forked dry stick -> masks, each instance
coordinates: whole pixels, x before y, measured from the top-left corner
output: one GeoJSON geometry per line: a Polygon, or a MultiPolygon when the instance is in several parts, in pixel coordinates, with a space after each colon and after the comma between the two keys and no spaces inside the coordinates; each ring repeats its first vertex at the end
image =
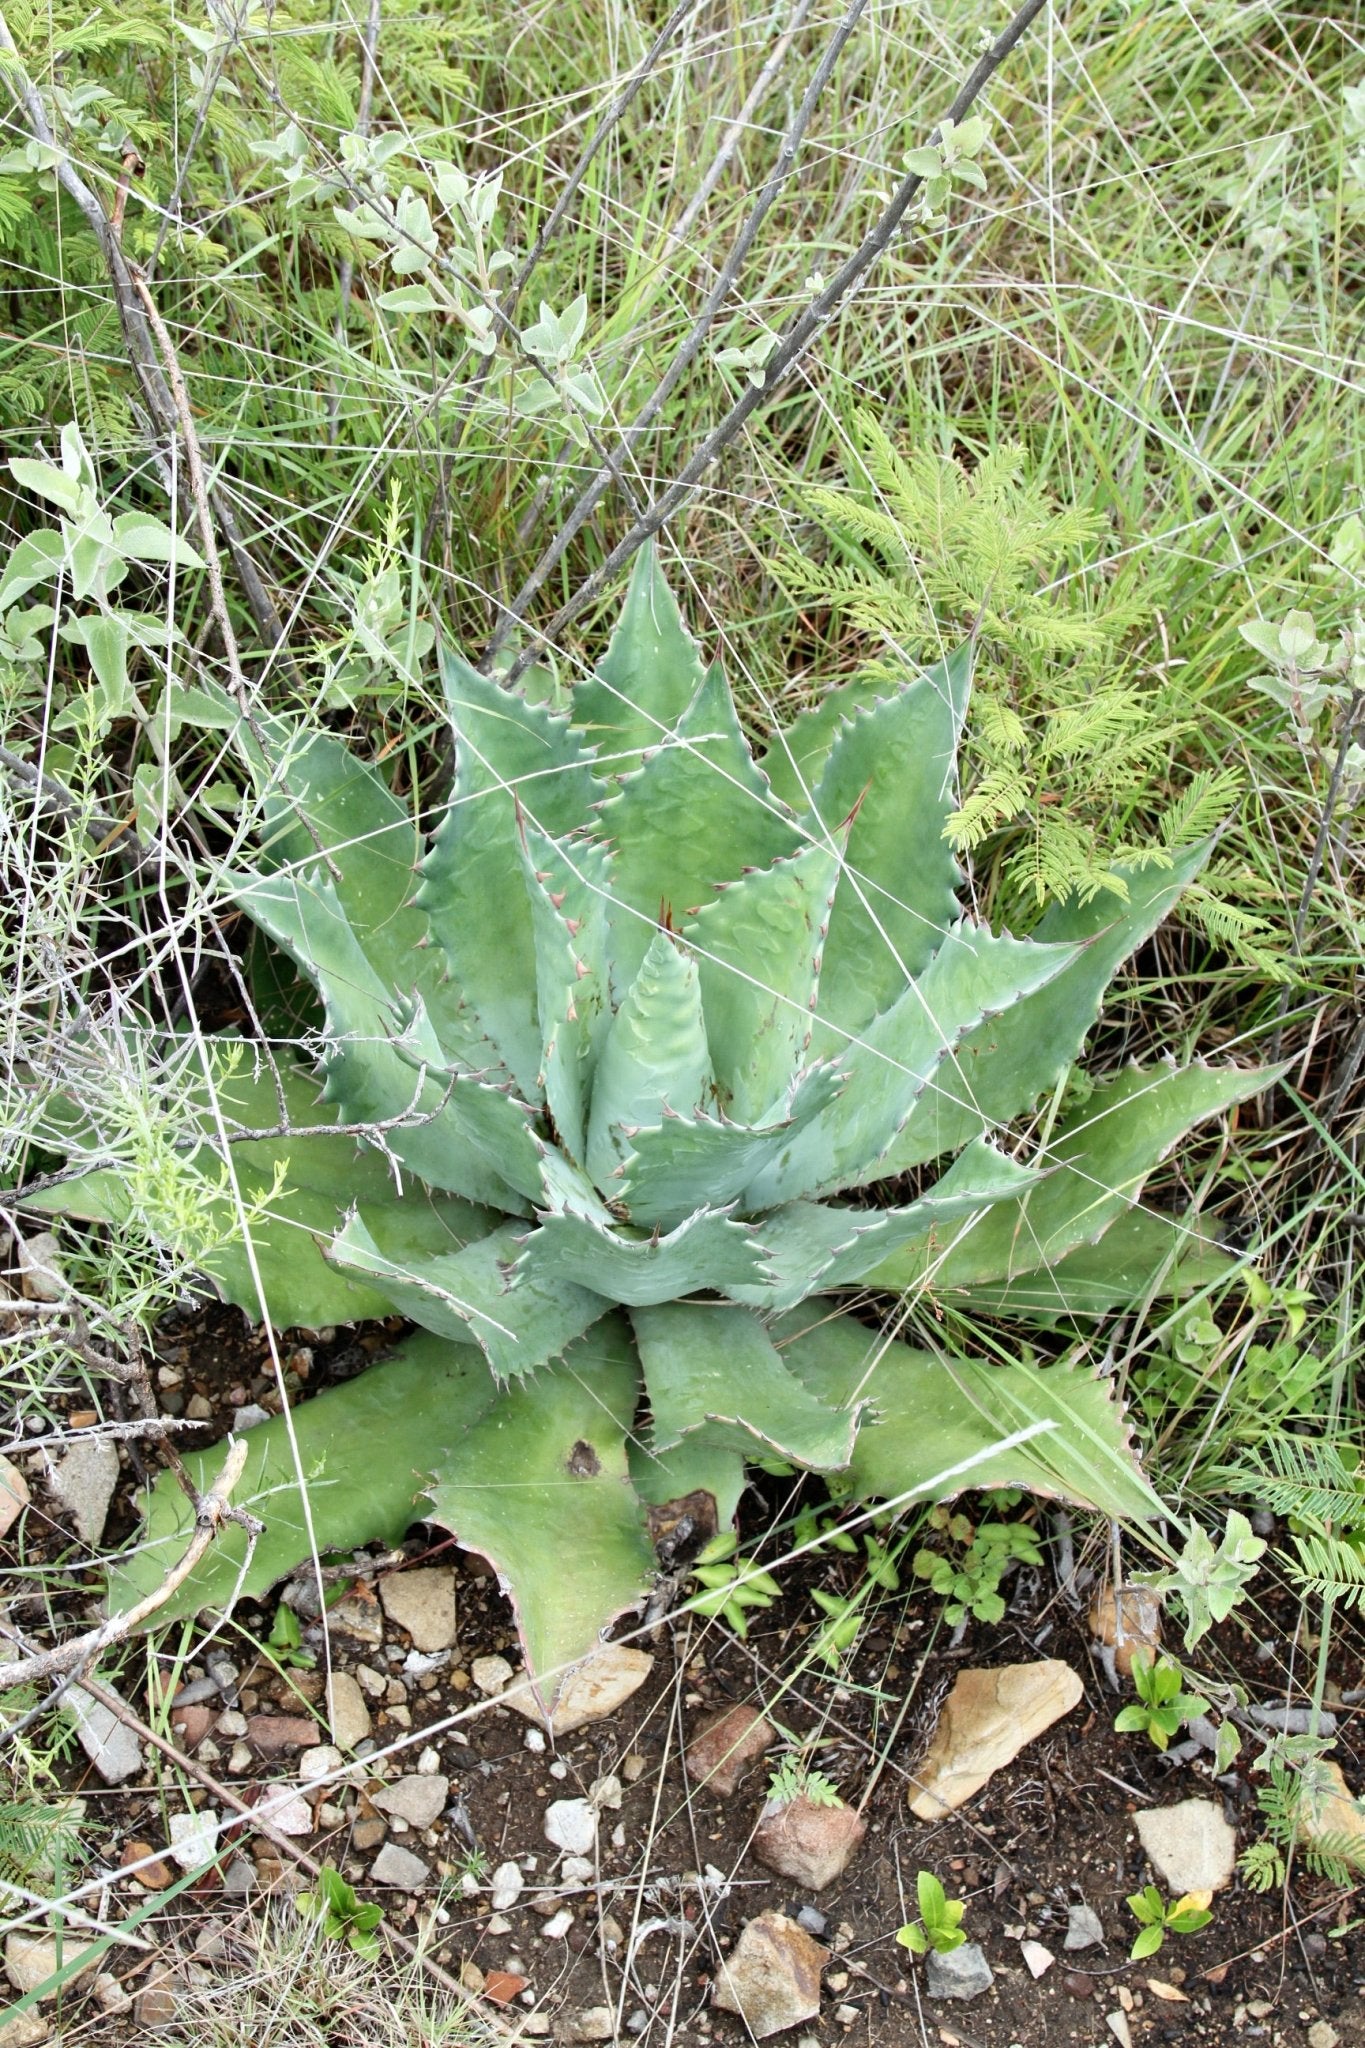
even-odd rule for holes
{"type": "Polygon", "coordinates": [[[262,1524],[244,1510],[231,1508],[230,1497],[245,1467],[249,1447],[244,1437],[232,1441],[222,1468],[208,1492],[196,1499],[196,1527],[186,1550],[151,1594],[87,1633],[44,1652],[14,1662],[0,1663],[0,1691],[42,1682],[96,1661],[108,1648],[138,1628],[174,1594],[204,1556],[225,1521],[230,1520],[246,1528],[250,1545],[261,1531],[262,1524]]]}

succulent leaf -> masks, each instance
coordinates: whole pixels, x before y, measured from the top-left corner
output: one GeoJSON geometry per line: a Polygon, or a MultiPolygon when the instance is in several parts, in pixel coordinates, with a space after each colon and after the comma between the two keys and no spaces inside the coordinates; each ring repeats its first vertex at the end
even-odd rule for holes
{"type": "Polygon", "coordinates": [[[671,1526],[676,1518],[688,1518],[688,1533],[704,1541],[712,1534],[730,1530],[747,1481],[743,1452],[704,1440],[704,1433],[694,1433],[666,1451],[658,1451],[637,1432],[628,1439],[628,1462],[634,1489],[649,1508],[666,1512],[650,1519],[671,1526]]]}
{"type": "Polygon", "coordinates": [[[1082,1366],[992,1366],[980,1361],[934,1355],[877,1335],[818,1299],[774,1323],[771,1334],[791,1370],[827,1402],[870,1400],[873,1412],[860,1430],[849,1472],[852,1491],[860,1498],[895,1500],[942,1498],[961,1490],[1020,1487],[1077,1501],[1116,1518],[1146,1519],[1163,1511],[1130,1450],[1121,1412],[1102,1378],[1082,1366]],[[1039,1421],[1052,1425],[1045,1433],[1010,1451],[995,1450],[1006,1438],[1039,1421]],[[969,1470],[946,1483],[943,1476],[969,1459],[979,1459],[969,1470]]]}
{"type": "Polygon", "coordinates": [[[1129,1069],[1097,1088],[1085,1106],[1061,1121],[1044,1156],[1053,1169],[1022,1189],[1022,1199],[991,1207],[943,1246],[925,1249],[914,1244],[863,1271],[872,1284],[903,1289],[929,1285],[936,1289],[1008,1282],[1019,1274],[1055,1265],[1079,1246],[1098,1239],[1122,1211],[1136,1202],[1146,1178],[1176,1142],[1201,1121],[1261,1091],[1283,1068],[1258,1072],[1196,1065],[1186,1068],[1129,1069]]]}
{"type": "Polygon", "coordinates": [[[598,750],[603,774],[620,775],[638,766],[641,752],[658,744],[677,724],[697,694],[704,673],[698,647],[684,625],[678,604],[659,567],[656,548],[652,540],[636,556],[622,610],[607,650],[593,673],[573,685],[573,720],[588,742],[598,750]]]}
{"type": "Polygon", "coordinates": [[[789,859],[750,872],[725,886],[685,929],[698,963],[705,1025],[715,1067],[719,1105],[735,1122],[755,1125],[781,1106],[790,1093],[809,1045],[827,923],[840,867],[840,848],[836,838],[829,845],[813,843],[789,859]]]}
{"type": "Polygon", "coordinates": [[[422,881],[416,899],[450,965],[451,974],[505,1060],[526,1100],[539,1104],[542,1042],[537,1012],[537,977],[532,907],[521,860],[521,813],[554,836],[582,824],[601,791],[592,774],[591,755],[564,717],[484,677],[447,650],[441,663],[456,744],[455,786],[422,866],[422,881]]]}
{"type": "Polygon", "coordinates": [[[507,1390],[442,1456],[430,1494],[433,1518],[493,1563],[512,1602],[529,1667],[549,1704],[558,1675],[592,1648],[605,1626],[637,1601],[654,1562],[641,1503],[630,1485],[625,1445],[634,1420],[638,1377],[628,1329],[621,1318],[608,1316],[571,1347],[561,1366],[507,1390]]]}
{"type": "Polygon", "coordinates": [[[652,1445],[665,1452],[699,1430],[708,1444],[754,1453],[754,1447],[814,1470],[835,1470],[848,1465],[857,1431],[859,1403],[833,1405],[800,1383],[784,1363],[757,1317],[738,1305],[678,1302],[633,1310],[631,1318],[653,1416],[652,1445]]]}
{"type": "MultiPolygon", "coordinates": [[[[878,703],[895,688],[882,673],[854,677],[836,686],[803,711],[785,728],[777,731],[761,757],[761,766],[775,794],[799,815],[808,813],[839,727],[856,711],[878,703]]],[[[971,643],[965,643],[921,671],[930,684],[956,708],[959,724],[964,717],[970,690],[973,651],[971,643]]]]}
{"type": "Polygon", "coordinates": [[[1140,1308],[1158,1296],[1180,1298],[1226,1279],[1237,1262],[1202,1232],[1197,1221],[1174,1218],[1139,1206],[1122,1213],[1095,1244],[1082,1244],[1053,1265],[1000,1282],[944,1291],[947,1299],[991,1315],[1007,1315],[1048,1322],[1058,1317],[1099,1318],[1120,1310],[1140,1308]]]}
{"type": "Polygon", "coordinates": [[[610,1191],[631,1153],[631,1135],[640,1127],[657,1123],[661,1114],[690,1120],[712,1095],[714,1078],[704,1021],[698,967],[666,931],[658,931],[604,1036],[594,1083],[587,1132],[587,1166],[598,1187],[610,1191]]]}
{"type": "Polygon", "coordinates": [[[582,836],[565,842],[553,839],[522,817],[521,853],[532,918],[537,1007],[543,1042],[540,1081],[557,1136],[569,1155],[580,1164],[586,1160],[587,1113],[598,1056],[611,1021],[608,937],[610,857],[603,843],[582,836]]]}
{"type": "MultiPolygon", "coordinates": [[[[820,1018],[847,1031],[859,1032],[925,969],[957,918],[958,867],[943,831],[957,798],[956,754],[970,675],[957,674],[958,691],[951,695],[938,678],[920,677],[865,709],[858,710],[838,729],[810,807],[812,828],[830,835],[852,818],[845,859],[829,922],[820,991],[820,1018]]],[[[828,1033],[817,1036],[817,1051],[833,1052],[828,1033]]]]}
{"type": "Polygon", "coordinates": [[[629,1232],[609,1219],[606,1223],[578,1214],[546,1215],[525,1242],[513,1271],[515,1285],[528,1277],[547,1283],[566,1280],[595,1290],[628,1307],[669,1301],[713,1287],[732,1291],[738,1283],[759,1284],[769,1271],[766,1250],[750,1226],[733,1218],[728,1211],[700,1208],[669,1234],[629,1232]]]}
{"type": "MultiPolygon", "coordinates": [[[[192,1616],[204,1607],[226,1611],[237,1597],[257,1598],[313,1554],[346,1553],[367,1542],[399,1543],[410,1524],[427,1516],[426,1488],[446,1447],[458,1440],[499,1397],[478,1349],[420,1332],[404,1341],[390,1360],[250,1431],[247,1463],[233,1503],[246,1508],[265,1525],[248,1558],[246,1531],[234,1523],[222,1528],[212,1548],[158,1611],[166,1622],[192,1616]]],[[[195,1506],[168,1469],[143,1498],[144,1527],[138,1544],[113,1566],[110,1577],[110,1612],[121,1613],[160,1587],[169,1568],[180,1560],[195,1530],[195,1506]]],[[[226,1445],[183,1454],[193,1485],[207,1493],[223,1463],[226,1445]]]]}
{"type": "Polygon", "coordinates": [[[913,1110],[882,1165],[885,1173],[906,1172],[1026,1113],[1076,1059],[1098,1015],[1103,994],[1117,967],[1155,930],[1208,858],[1211,841],[1173,854],[1171,868],[1121,871],[1130,895],[1116,912],[1112,896],[1098,897],[1089,904],[1053,905],[1033,934],[1040,944],[1072,944],[1080,948],[1069,970],[1000,1015],[989,1015],[965,1037],[913,1110]]]}
{"type": "Polygon", "coordinates": [[[616,792],[600,807],[599,828],[614,844],[613,898],[614,993],[619,997],[634,979],[658,923],[670,921],[679,928],[710,901],[716,886],[748,868],[763,868],[798,851],[802,841],[795,822],[774,797],[754,763],[722,676],[712,668],[679,722],[620,783],[616,792]]]}
{"type": "Polygon", "coordinates": [[[569,1281],[523,1276],[511,1294],[511,1273],[525,1232],[519,1225],[506,1225],[452,1253],[434,1252],[418,1238],[405,1238],[400,1220],[387,1219],[382,1246],[358,1209],[330,1245],[326,1256],[346,1272],[369,1276],[380,1284],[395,1307],[438,1335],[479,1345],[497,1379],[517,1378],[561,1356],[567,1346],[608,1312],[612,1304],[601,1296],[569,1281]]]}

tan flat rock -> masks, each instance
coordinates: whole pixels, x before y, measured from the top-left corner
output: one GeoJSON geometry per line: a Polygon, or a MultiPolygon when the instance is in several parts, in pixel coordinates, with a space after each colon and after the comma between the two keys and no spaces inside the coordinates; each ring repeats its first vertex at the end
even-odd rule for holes
{"type": "Polygon", "coordinates": [[[746,1924],[731,1955],[718,1969],[712,1993],[713,2006],[738,2015],[754,2038],[761,2040],[817,2017],[820,2007],[821,1973],[830,1953],[792,1920],[777,1912],[767,1912],[746,1924]]]}
{"type": "Polygon", "coordinates": [[[1298,1838],[1309,1846],[1332,1837],[1346,1839],[1365,1856],[1365,1812],[1350,1791],[1339,1764],[1329,1759],[1324,1759],[1311,1769],[1311,1780],[1321,1788],[1315,1797],[1311,1792],[1305,1799],[1299,1817],[1298,1838]]]}
{"type": "Polygon", "coordinates": [[[1080,1702],[1084,1690],[1079,1676],[1062,1660],[1049,1659],[1031,1663],[961,1671],[945,1705],[927,1754],[914,1775],[910,1809],[919,1819],[934,1821],[961,1806],[1022,1749],[1080,1702]]]}
{"type": "Polygon", "coordinates": [[[511,1707],[558,1738],[614,1712],[641,1687],[654,1662],[652,1655],[627,1645],[606,1644],[569,1671],[555,1688],[545,1685],[538,1694],[524,1674],[498,1697],[498,1705],[511,1707]]]}

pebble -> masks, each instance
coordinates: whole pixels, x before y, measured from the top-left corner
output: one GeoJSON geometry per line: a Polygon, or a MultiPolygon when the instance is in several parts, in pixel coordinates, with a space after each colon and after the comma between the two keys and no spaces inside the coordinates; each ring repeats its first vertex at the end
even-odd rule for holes
{"type": "Polygon", "coordinates": [[[79,1686],[72,1686],[64,1696],[62,1709],[74,1725],[81,1745],[99,1775],[108,1785],[119,1785],[142,1770],[141,1747],[136,1733],[117,1717],[110,1708],[79,1686]]]}
{"type": "Polygon", "coordinates": [[[1320,2019],[1309,2027],[1307,2038],[1308,2048],[1339,2048],[1340,2037],[1334,2027],[1320,2019]]]}
{"type": "Polygon", "coordinates": [[[527,1751],[533,1754],[544,1754],[546,1747],[546,1737],[543,1731],[536,1727],[528,1727],[525,1732],[524,1745],[527,1751]]]}
{"type": "Polygon", "coordinates": [[[574,1915],[569,1909],[565,1908],[557,1912],[543,1923],[541,1931],[544,1938],[553,1940],[565,1938],[574,1923],[574,1915]]]}
{"type": "Polygon", "coordinates": [[[595,1872],[594,1862],[588,1856],[566,1855],[561,1859],[560,1876],[565,1883],[586,1883],[591,1881],[595,1872]]]}
{"type": "Polygon", "coordinates": [[[235,1408],[233,1412],[233,1431],[237,1434],[242,1434],[270,1420],[269,1411],[257,1403],[252,1402],[235,1408]]]}
{"type": "Polygon", "coordinates": [[[119,1476],[120,1462],[116,1444],[110,1438],[90,1437],[76,1440],[58,1464],[51,1468],[51,1483],[58,1500],[70,1517],[81,1540],[92,1547],[98,1544],[103,1534],[110,1501],[119,1476]]]}
{"type": "Polygon", "coordinates": [[[158,1858],[153,1845],[142,1840],[130,1840],[124,1845],[119,1866],[124,1869],[133,1864],[142,1866],[130,1872],[134,1880],[144,1890],[157,1891],[165,1889],[172,1881],[172,1874],[166,1863],[158,1858]]]}
{"type": "Polygon", "coordinates": [[[513,1678],[513,1667],[507,1659],[500,1655],[487,1655],[475,1658],[470,1665],[470,1675],[477,1690],[486,1697],[495,1697],[503,1691],[513,1678]]]}
{"type": "Polygon", "coordinates": [[[379,1589],[381,1603],[388,1618],[407,1631],[415,1648],[423,1653],[448,1649],[456,1638],[455,1574],[452,1568],[446,1566],[407,1570],[394,1573],[382,1580],[379,1589]]]}
{"type": "Polygon", "coordinates": [[[492,1875],[491,1904],[496,1913],[503,1913],[515,1904],[523,1888],[524,1880],[520,1866],[514,1861],[508,1860],[499,1865],[492,1875]]]}
{"type": "Polygon", "coordinates": [[[424,1889],[430,1881],[430,1873],[426,1864],[412,1852],[390,1841],[382,1848],[371,1868],[371,1879],[376,1883],[393,1886],[410,1892],[424,1889]]]}
{"type": "Polygon", "coordinates": [[[828,1917],[812,1905],[804,1905],[796,1915],[797,1924],[816,1939],[822,1939],[828,1928],[828,1917]]]}
{"type": "Polygon", "coordinates": [[[0,2019],[0,2048],[34,2048],[48,2039],[48,2029],[46,2021],[37,2011],[30,2010],[6,2019],[0,2019]]]}
{"type": "Polygon", "coordinates": [[[320,1745],[308,1751],[300,1758],[298,1770],[299,1781],[303,1784],[311,1784],[340,1772],[343,1767],[343,1760],[340,1750],[330,1745],[320,1745]]]}
{"type": "Polygon", "coordinates": [[[206,1808],[195,1811],[173,1813],[168,1819],[171,1839],[170,1852],[172,1859],[182,1871],[189,1873],[196,1871],[214,1856],[221,1819],[216,1810],[206,1808]]]}
{"type": "Polygon", "coordinates": [[[706,1721],[687,1745],[683,1763],[688,1776],[719,1796],[729,1797],[778,1737],[768,1719],[753,1705],[735,1705],[706,1721]]]}
{"type": "Polygon", "coordinates": [[[1106,2014],[1106,2024],[1120,2048],[1132,2048],[1132,2034],[1127,2015],[1120,2009],[1106,2014]]]}
{"type": "Polygon", "coordinates": [[[576,2014],[559,2018],[556,2027],[556,2038],[567,2043],[596,2043],[613,2041],[615,2037],[615,2018],[611,2007],[600,2006],[586,2009],[576,2014]]]}
{"type": "Polygon", "coordinates": [[[277,1757],[290,1748],[312,1747],[320,1743],[321,1739],[317,1723],[309,1717],[256,1713],[248,1717],[246,1738],[257,1753],[264,1757],[277,1757]]]}
{"type": "Polygon", "coordinates": [[[420,1831],[433,1825],[445,1808],[448,1796],[449,1780],[443,1775],[419,1773],[403,1777],[371,1795],[372,1804],[382,1812],[398,1817],[420,1831]]]}
{"type": "Polygon", "coordinates": [[[1083,1903],[1068,1906],[1068,1926],[1063,1945],[1067,1951],[1080,1951],[1102,1944],[1105,1939],[1104,1929],[1098,1916],[1091,1907],[1083,1903]]]}
{"type": "Polygon", "coordinates": [[[302,1794],[283,1787],[272,1786],[262,1789],[266,1795],[257,1803],[261,1819],[277,1832],[290,1837],[306,1836],[313,1831],[313,1811],[302,1794]]]}
{"type": "Polygon", "coordinates": [[[1021,1956],[1032,1977],[1036,1980],[1044,1976],[1055,1960],[1053,1953],[1043,1945],[1033,1940],[1024,1940],[1021,1945],[1021,1956]]]}
{"type": "Polygon", "coordinates": [[[1231,1882],[1236,1861],[1236,1832],[1225,1819],[1221,1806],[1207,1800],[1191,1799],[1170,1806],[1140,1811],[1134,1819],[1144,1853],[1173,1894],[1219,1890],[1231,1882]]]}
{"type": "Polygon", "coordinates": [[[66,1293],[66,1283],[62,1270],[60,1245],[52,1231],[40,1231],[21,1239],[17,1243],[17,1261],[23,1295],[29,1300],[51,1303],[60,1301],[66,1293]]]}
{"type": "Polygon", "coordinates": [[[968,2000],[981,1995],[990,1989],[994,1981],[993,1973],[979,1944],[968,1943],[946,1954],[930,1951],[926,1964],[926,1988],[930,1998],[968,2000]]]}
{"type": "Polygon", "coordinates": [[[653,1656],[628,1645],[606,1644],[570,1671],[560,1683],[549,1719],[527,1680],[518,1681],[506,1694],[505,1703],[555,1735],[563,1736],[590,1722],[609,1716],[639,1689],[653,1666],[653,1656]]]}
{"type": "Polygon", "coordinates": [[[357,1679],[347,1672],[337,1670],[331,1673],[327,1685],[328,1718],[333,1741],[340,1749],[354,1751],[360,1743],[370,1736],[372,1726],[370,1713],[357,1679]]]}
{"type": "Polygon", "coordinates": [[[554,1801],[548,1807],[544,1817],[543,1832],[552,1845],[568,1854],[585,1855],[593,1849],[596,1841],[598,1819],[596,1810],[586,1798],[554,1801]]]}
{"type": "Polygon", "coordinates": [[[844,1873],[866,1834],[866,1823],[847,1805],[819,1805],[802,1794],[789,1801],[768,1800],[752,1838],[753,1851],[762,1863],[804,1890],[820,1891],[844,1873]]]}
{"type": "Polygon", "coordinates": [[[358,1592],[348,1595],[327,1611],[328,1631],[339,1630],[368,1645],[377,1646],[383,1642],[383,1618],[378,1601],[373,1597],[358,1592]]]}
{"type": "Polygon", "coordinates": [[[371,1698],[378,1699],[385,1693],[387,1681],[383,1675],[366,1664],[358,1664],[355,1671],[355,1677],[362,1691],[371,1698]]]}

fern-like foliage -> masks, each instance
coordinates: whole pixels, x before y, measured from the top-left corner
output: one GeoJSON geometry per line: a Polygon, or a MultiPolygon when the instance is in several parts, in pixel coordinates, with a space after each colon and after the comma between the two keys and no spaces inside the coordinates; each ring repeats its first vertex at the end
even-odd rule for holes
{"type": "MultiPolygon", "coordinates": [[[[1124,868],[1167,865],[1172,851],[1209,835],[1238,800],[1239,778],[1228,770],[1201,772],[1173,799],[1168,790],[1169,765],[1187,728],[1166,688],[1124,673],[1125,645],[1145,612],[1130,585],[1078,570],[1100,542],[1104,521],[1086,508],[1059,506],[1032,473],[1023,448],[1010,443],[984,453],[974,467],[928,448],[902,454],[879,422],[863,411],[854,423],[864,488],[803,490],[802,505],[831,537],[832,559],[818,563],[790,549],[773,566],[792,599],[830,609],[882,644],[927,659],[960,631],[975,634],[981,652],[976,712],[968,742],[966,789],[946,831],[964,852],[992,841],[1003,853],[1002,889],[1015,918],[1035,916],[1048,901],[1125,895],[1124,868]],[[1144,834],[1132,834],[1134,814],[1156,821],[1144,834]]],[[[1245,952],[1264,934],[1264,922],[1206,886],[1199,913],[1210,935],[1245,952]]]]}
{"type": "Polygon", "coordinates": [[[1345,1823],[1351,1807],[1360,1808],[1344,1794],[1336,1768],[1321,1754],[1326,1745],[1314,1738],[1282,1738],[1271,1746],[1262,1762],[1267,1781],[1258,1790],[1258,1808],[1267,1833],[1240,1858],[1241,1873],[1252,1889],[1266,1891],[1284,1880],[1291,1851],[1311,1873],[1344,1888],[1356,1886],[1365,1874],[1365,1841],[1345,1823]]]}

